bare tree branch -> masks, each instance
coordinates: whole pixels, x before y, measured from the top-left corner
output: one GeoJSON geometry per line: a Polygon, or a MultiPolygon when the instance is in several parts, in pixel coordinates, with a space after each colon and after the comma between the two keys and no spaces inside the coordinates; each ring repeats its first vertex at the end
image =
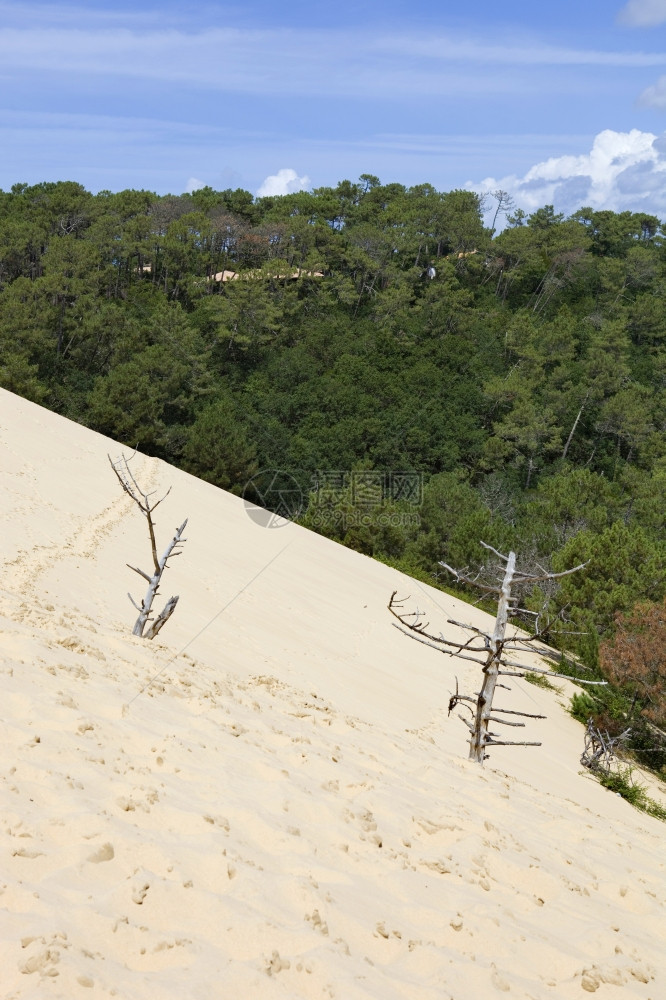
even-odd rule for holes
{"type": "Polygon", "coordinates": [[[495,554],[498,558],[506,563],[509,557],[500,552],[492,546],[482,541],[480,541],[481,546],[495,554]]]}
{"type": "MultiPolygon", "coordinates": [[[[542,746],[541,741],[503,741],[492,738],[487,741],[486,746],[542,746]]],[[[486,759],[489,755],[485,755],[486,759]]]]}
{"type": "Polygon", "coordinates": [[[473,579],[465,575],[464,571],[459,571],[444,562],[440,561],[439,564],[455,577],[457,581],[462,582],[470,586],[489,593],[500,594],[500,588],[490,586],[479,583],[477,578],[473,579]]]}
{"type": "Polygon", "coordinates": [[[493,708],[493,712],[498,712],[504,714],[508,714],[515,715],[532,718],[543,719],[547,718],[546,716],[537,714],[505,709],[493,708]]]}
{"type": "Polygon", "coordinates": [[[549,573],[544,571],[543,575],[516,574],[516,581],[522,583],[556,579],[570,575],[585,568],[589,564],[589,560],[570,569],[557,573],[549,573]]]}
{"type": "Polygon", "coordinates": [[[128,563],[126,565],[148,582],[148,589],[140,605],[128,594],[131,603],[140,612],[133,629],[134,635],[152,639],[156,636],[173,612],[178,601],[178,596],[169,598],[163,610],[145,632],[146,626],[150,619],[153,602],[157,594],[161,580],[169,558],[180,554],[179,546],[186,542],[182,535],[187,523],[187,519],[176,530],[161,557],[158,558],[153,515],[155,510],[171,492],[171,486],[159,500],[153,500],[154,493],[147,493],[142,490],[128,465],[136,454],[136,450],[129,458],[122,456],[115,462],[108,456],[111,467],[123,490],[137,506],[146,520],[148,528],[154,572],[151,575],[128,563]]]}
{"type": "Polygon", "coordinates": [[[151,578],[149,575],[138,568],[130,565],[128,562],[126,565],[141,576],[148,582],[151,583],[151,578]]]}

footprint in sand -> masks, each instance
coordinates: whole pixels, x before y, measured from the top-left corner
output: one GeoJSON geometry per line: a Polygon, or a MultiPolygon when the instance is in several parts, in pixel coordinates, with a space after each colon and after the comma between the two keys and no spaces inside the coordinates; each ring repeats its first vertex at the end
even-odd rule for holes
{"type": "Polygon", "coordinates": [[[31,975],[38,972],[42,976],[55,978],[60,974],[56,967],[60,960],[60,948],[69,946],[66,933],[57,931],[48,941],[43,937],[28,937],[21,940],[22,949],[29,949],[32,953],[27,955],[25,959],[18,964],[19,970],[23,975],[31,975]]]}
{"type": "Polygon", "coordinates": [[[150,883],[145,883],[135,890],[132,894],[132,901],[138,905],[143,905],[143,903],[150,887],[150,883]]]}
{"type": "Polygon", "coordinates": [[[305,914],[304,919],[312,924],[313,929],[319,931],[322,935],[327,936],[329,933],[328,925],[321,917],[318,910],[316,908],[312,914],[305,914]]]}
{"type": "Polygon", "coordinates": [[[278,951],[274,949],[270,961],[269,959],[265,970],[269,977],[282,971],[290,969],[291,965],[290,961],[281,958],[278,951]]]}
{"type": "Polygon", "coordinates": [[[93,863],[100,863],[112,860],[115,856],[115,852],[112,844],[106,843],[97,850],[88,856],[87,861],[93,863]]]}

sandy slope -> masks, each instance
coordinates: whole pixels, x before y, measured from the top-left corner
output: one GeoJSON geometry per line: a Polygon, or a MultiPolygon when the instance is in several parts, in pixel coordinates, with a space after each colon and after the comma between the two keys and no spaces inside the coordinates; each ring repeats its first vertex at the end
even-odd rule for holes
{"type": "Polygon", "coordinates": [[[307,998],[350,1000],[473,1000],[502,993],[521,998],[568,998],[598,991],[600,996],[659,1000],[666,995],[663,827],[598,786],[578,766],[583,730],[563,710],[568,685],[559,696],[517,681],[504,706],[549,714],[546,723],[531,722],[527,738],[543,739],[541,750],[497,749],[484,769],[466,761],[465,728],[445,711],[455,674],[472,691],[474,668],[412,642],[393,629],[385,602],[396,587],[443,625],[447,617],[483,622],[483,614],[293,525],[271,530],[252,523],[241,501],[152,459],[136,457],[141,482],[174,491],[159,512],[161,538],[189,515],[186,550],[170,571],[167,587],[182,595],[178,612],[153,644],[130,636],[134,614],[125,594],[138,580],[125,561],[148,565],[143,523],[115,483],[105,456],[116,444],[0,390],[0,490],[4,529],[0,544],[0,634],[2,653],[2,762],[0,766],[0,996],[8,998],[121,998],[125,1000],[307,998]]]}

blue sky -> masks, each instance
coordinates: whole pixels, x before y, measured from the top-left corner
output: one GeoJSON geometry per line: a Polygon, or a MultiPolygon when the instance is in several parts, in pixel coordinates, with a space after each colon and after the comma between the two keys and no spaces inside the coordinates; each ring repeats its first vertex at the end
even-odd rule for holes
{"type": "Polygon", "coordinates": [[[518,204],[530,210],[549,201],[566,212],[582,204],[651,211],[666,218],[666,0],[562,0],[558,3],[425,0],[338,0],[334,3],[256,1],[189,4],[162,2],[17,3],[0,1],[0,188],[46,180],[75,179],[91,190],[137,188],[176,193],[204,184],[272,193],[326,185],[367,172],[409,185],[428,181],[443,190],[459,187],[512,190],[518,204]]]}

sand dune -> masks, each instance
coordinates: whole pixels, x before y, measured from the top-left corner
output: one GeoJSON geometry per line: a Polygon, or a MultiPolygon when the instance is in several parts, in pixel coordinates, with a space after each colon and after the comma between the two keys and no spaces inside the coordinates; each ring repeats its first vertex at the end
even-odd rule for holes
{"type": "Polygon", "coordinates": [[[557,695],[516,680],[505,706],[548,715],[546,722],[529,722],[529,738],[544,740],[541,749],[497,748],[484,768],[466,761],[465,727],[445,710],[456,680],[473,691],[475,668],[412,642],[394,629],[385,603],[396,587],[443,624],[448,617],[484,623],[484,614],[294,525],[269,530],[251,521],[240,500],[154,460],[137,455],[136,470],[143,484],[173,491],[158,513],[160,538],[189,517],[185,551],[168,572],[167,589],[182,596],[175,615],[152,644],[130,634],[135,615],[125,595],[138,579],[124,564],[144,565],[149,555],[140,516],[119,490],[105,456],[117,444],[0,390],[0,489],[4,529],[0,544],[0,628],[2,647],[2,763],[0,771],[0,996],[8,998],[121,998],[125,1000],[261,1000],[265,998],[337,998],[341,1000],[472,1000],[504,993],[517,998],[567,1000],[592,991],[603,997],[659,999],[666,995],[663,824],[637,812],[581,771],[582,728],[565,713],[569,684],[557,695]]]}

